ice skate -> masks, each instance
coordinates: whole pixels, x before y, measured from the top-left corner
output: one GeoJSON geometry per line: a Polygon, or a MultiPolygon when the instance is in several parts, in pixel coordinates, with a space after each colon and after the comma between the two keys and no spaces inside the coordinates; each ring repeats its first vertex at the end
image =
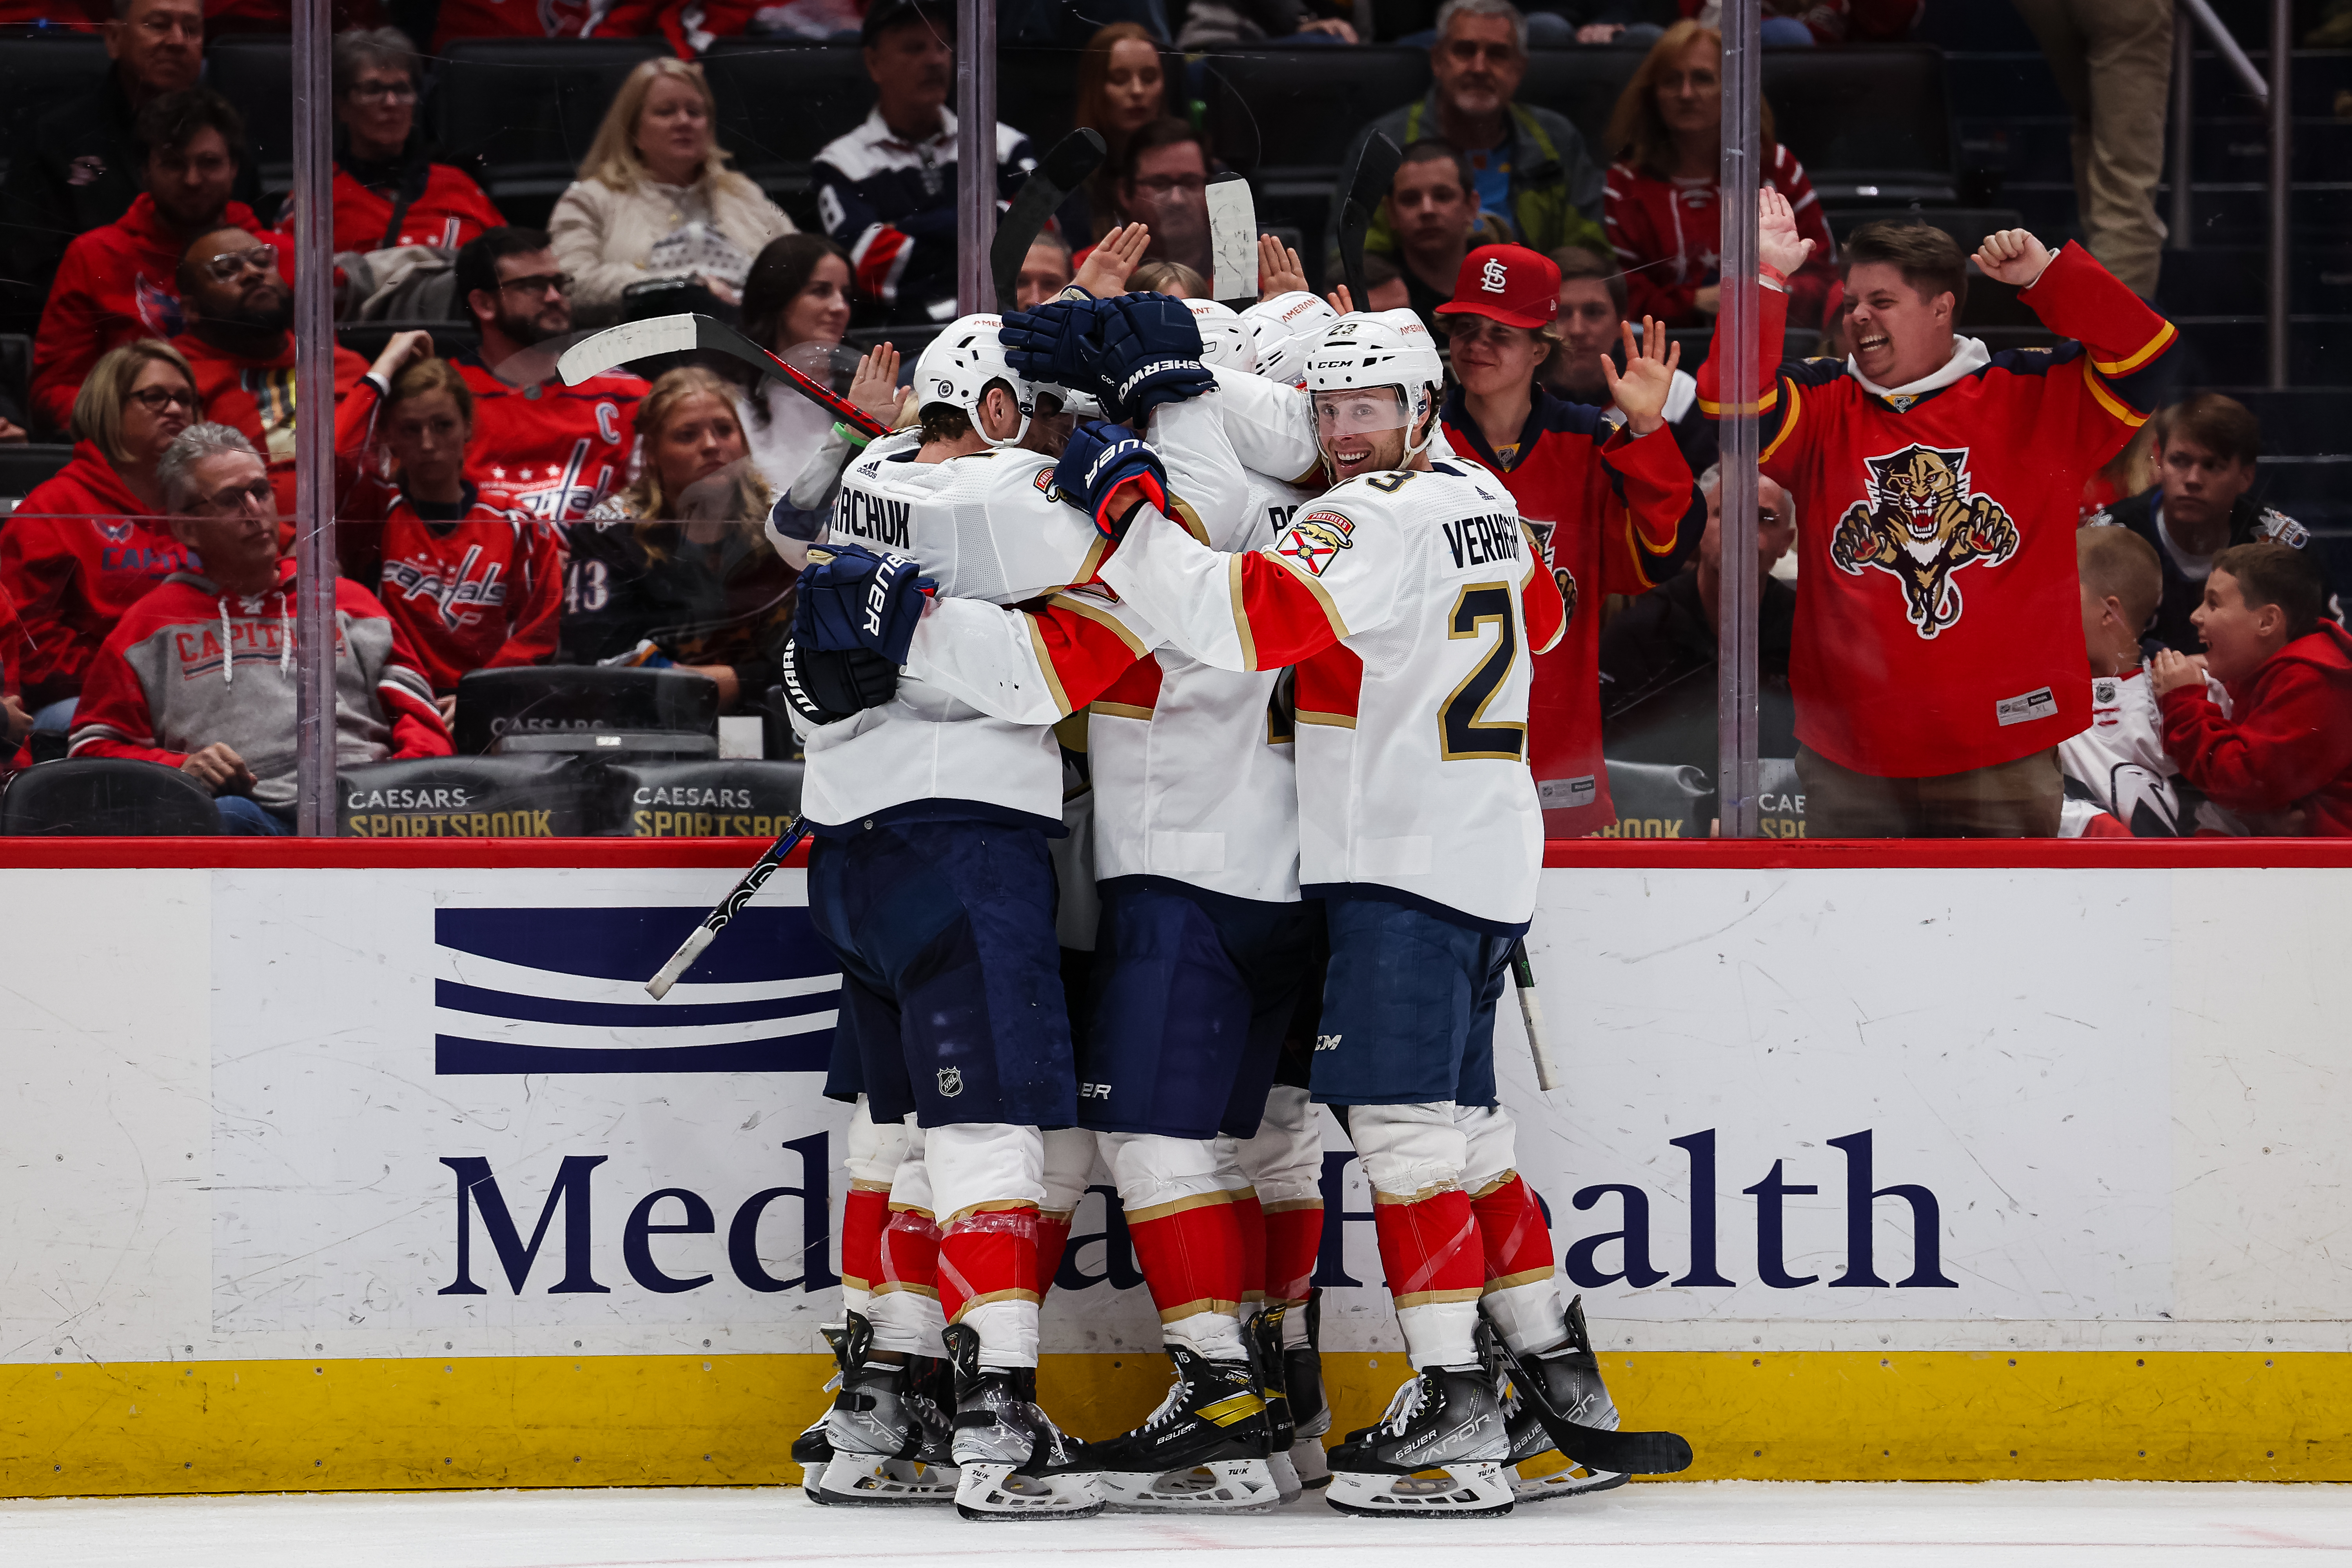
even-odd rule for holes
{"type": "Polygon", "coordinates": [[[1477,1516],[1508,1513],[1514,1504],[1510,1484],[1502,1473],[1509,1452],[1504,1415],[1486,1371],[1475,1367],[1425,1369],[1400,1388],[1379,1424],[1354,1435],[1329,1453],[1330,1480],[1327,1500],[1340,1512],[1367,1516],[1477,1516]]]}
{"type": "Polygon", "coordinates": [[[1307,1345],[1281,1352],[1286,1403],[1293,1425],[1294,1439],[1288,1454],[1305,1489],[1319,1489],[1328,1484],[1330,1471],[1323,1439],[1331,1429],[1332,1415],[1325,1394],[1319,1358],[1319,1321],[1320,1287],[1311,1290],[1305,1310],[1307,1345]]]}
{"type": "Polygon", "coordinates": [[[825,1330],[840,1367],[840,1391],[825,1418],[823,1439],[829,1449],[814,1500],[828,1505],[880,1506],[944,1503],[955,1496],[959,1479],[950,1453],[951,1431],[947,1416],[920,1386],[922,1369],[914,1363],[889,1366],[867,1363],[873,1331],[865,1317],[852,1312],[844,1330],[825,1330]]]}
{"type": "MultiPolygon", "coordinates": [[[[810,1502],[823,1504],[827,1500],[820,1491],[823,1471],[834,1454],[826,1432],[830,1413],[830,1405],[793,1441],[789,1452],[793,1460],[803,1467],[803,1491],[810,1502]]],[[[845,1327],[827,1326],[820,1329],[838,1358],[841,1342],[846,1332],[845,1327]]],[[[841,1379],[837,1371],[824,1385],[824,1392],[833,1392],[840,1386],[841,1379]]]]}
{"type": "Polygon", "coordinates": [[[954,1495],[959,1513],[971,1520],[1087,1518],[1101,1511],[1105,1502],[1096,1484],[1088,1447],[1061,1432],[1035,1402],[1035,1370],[981,1368],[979,1333],[967,1324],[954,1324],[944,1331],[957,1394],[952,1456],[961,1478],[954,1495]]]}
{"type": "MultiPolygon", "coordinates": [[[[1564,1314],[1567,1335],[1560,1345],[1539,1355],[1517,1353],[1497,1338],[1494,1344],[1516,1390],[1521,1409],[1544,1428],[1559,1452],[1597,1479],[1613,1474],[1672,1474],[1689,1468],[1694,1458],[1687,1440],[1670,1431],[1625,1431],[1601,1381],[1579,1299],[1571,1302],[1564,1314]]],[[[1596,1484],[1581,1490],[1604,1489],[1596,1484]]]]}
{"type": "Polygon", "coordinates": [[[1138,1429],[1088,1447],[1108,1506],[1125,1511],[1172,1513],[1251,1513],[1270,1510],[1282,1500],[1268,1461],[1267,1406],[1248,1361],[1209,1361],[1183,1345],[1168,1345],[1177,1380],[1160,1406],[1138,1429]]]}
{"type": "Polygon", "coordinates": [[[1286,1503],[1304,1490],[1304,1483],[1290,1453],[1296,1440],[1295,1422],[1287,1394],[1287,1368],[1281,1342],[1288,1308],[1276,1307],[1258,1313],[1243,1325],[1243,1333],[1266,1407],[1267,1459],[1280,1500],[1286,1503]]]}
{"type": "MultiPolygon", "coordinates": [[[[1489,1326],[1479,1325],[1479,1348],[1504,1408],[1510,1449],[1506,1473],[1517,1503],[1531,1503],[1606,1490],[1626,1483],[1626,1474],[1592,1469],[1562,1454],[1539,1416],[1534,1398],[1513,1377],[1498,1340],[1489,1326]]],[[[1521,1364],[1529,1378],[1541,1377],[1557,1407],[1580,1424],[1614,1431],[1619,1417],[1599,1378],[1596,1363],[1583,1367],[1563,1352],[1548,1358],[1522,1357],[1521,1364]]]]}

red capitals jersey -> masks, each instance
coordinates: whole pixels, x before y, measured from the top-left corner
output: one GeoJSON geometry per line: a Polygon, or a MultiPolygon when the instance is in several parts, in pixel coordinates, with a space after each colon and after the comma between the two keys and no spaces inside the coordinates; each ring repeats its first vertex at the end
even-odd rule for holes
{"type": "MultiPolygon", "coordinates": [[[[1694,305],[1698,289],[1719,280],[1719,214],[1715,179],[1678,181],[1646,173],[1625,162],[1612,165],[1605,179],[1604,226],[1628,286],[1628,313],[1635,319],[1649,313],[1672,325],[1706,324],[1707,317],[1694,305]]],[[[1790,201],[1801,237],[1815,242],[1807,265],[1790,279],[1790,318],[1802,328],[1818,327],[1834,273],[1835,245],[1815,193],[1797,159],[1784,146],[1773,145],[1767,160],[1769,182],[1790,201]]]]}
{"type": "MultiPolygon", "coordinates": [[[[396,189],[388,194],[363,184],[338,164],[332,183],[332,248],[337,252],[365,252],[406,246],[456,249],[488,229],[505,226],[505,219],[476,183],[457,168],[443,164],[409,165],[404,185],[421,173],[422,180],[415,190],[396,189]],[[394,226],[395,196],[408,197],[398,209],[398,225],[394,226]]],[[[278,232],[290,237],[296,217],[290,203],[278,232]]]]}
{"type": "Polygon", "coordinates": [[[1643,593],[1672,574],[1704,531],[1705,505],[1669,427],[1637,439],[1601,419],[1601,409],[1563,400],[1538,386],[1528,420],[1507,460],[1497,455],[1470,416],[1457,387],[1442,409],[1447,438],[1459,457],[1485,467],[1509,490],[1560,587],[1568,616],[1566,637],[1533,661],[1528,746],[1548,837],[1584,837],[1616,821],[1602,760],[1599,683],[1600,597],[1643,593]]]}
{"type": "Polygon", "coordinates": [[[635,458],[635,413],[649,384],[635,375],[609,372],[571,387],[554,380],[520,389],[503,382],[473,353],[452,356],[475,397],[475,416],[468,476],[485,489],[504,491],[514,505],[541,521],[558,524],[580,520],[601,500],[628,482],[635,458]]]}
{"type": "Polygon", "coordinates": [[[659,6],[651,0],[443,0],[437,10],[431,52],[437,55],[451,39],[486,37],[622,37],[641,36],[650,28],[659,6]]]}
{"type": "Polygon", "coordinates": [[[461,676],[477,669],[545,663],[555,651],[562,592],[562,567],[555,531],[513,506],[509,497],[468,484],[452,519],[427,519],[402,488],[372,479],[355,492],[339,521],[337,540],[343,574],[373,590],[409,645],[436,696],[453,693],[461,676]]]}
{"type": "MultiPolygon", "coordinates": [[[[1837,360],[1790,362],[1765,371],[1760,394],[1762,471],[1789,489],[1798,503],[1801,574],[1790,666],[1799,741],[1847,769],[1881,777],[1930,777],[2000,764],[2060,744],[2090,723],[2074,533],[2084,479],[2123,447],[2158,394],[2154,369],[2178,331],[2072,242],[2021,297],[2052,331],[2081,340],[1995,353],[1963,337],[1945,369],[1900,389],[1873,389],[1837,360]]],[[[1778,359],[1788,297],[1762,289],[1762,363],[1778,359]]],[[[1720,327],[1715,351],[1697,374],[1702,410],[1719,414],[1720,327]]]]}
{"type": "MultiPolygon", "coordinates": [[[[194,370],[205,419],[239,430],[266,459],[277,495],[278,510],[288,541],[296,510],[295,416],[296,399],[295,343],[289,331],[281,353],[267,361],[247,360],[214,348],[190,332],[174,342],[194,370]]],[[[338,344],[332,357],[335,400],[341,405],[367,374],[370,363],[359,354],[338,344]]]]}

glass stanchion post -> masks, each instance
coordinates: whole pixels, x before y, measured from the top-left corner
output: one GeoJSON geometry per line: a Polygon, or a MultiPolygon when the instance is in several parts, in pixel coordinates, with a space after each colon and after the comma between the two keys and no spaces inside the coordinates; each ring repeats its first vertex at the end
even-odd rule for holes
{"type": "Polygon", "coordinates": [[[1720,509],[1720,558],[1723,563],[1718,634],[1718,819],[1721,837],[1748,837],[1759,834],[1759,683],[1758,624],[1760,584],[1757,569],[1759,446],[1756,389],[1760,374],[1758,310],[1760,65],[1760,0],[1726,0],[1723,8],[1722,144],[1719,178],[1721,332],[1720,509]]]}

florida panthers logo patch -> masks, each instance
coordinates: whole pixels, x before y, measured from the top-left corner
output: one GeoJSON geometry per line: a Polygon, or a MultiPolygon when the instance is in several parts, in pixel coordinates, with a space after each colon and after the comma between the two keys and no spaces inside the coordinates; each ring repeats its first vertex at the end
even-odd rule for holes
{"type": "Polygon", "coordinates": [[[1922,638],[1931,638],[1958,622],[1963,612],[1962,595],[1952,573],[1975,562],[1997,566],[2013,556],[2019,542],[2018,530],[2007,510],[1991,498],[1971,494],[1967,448],[1941,449],[1915,445],[1894,453],[1866,459],[1868,500],[1851,505],[1837,524],[1829,547],[1833,565],[1853,576],[1873,566],[1898,579],[1905,594],[1906,616],[1922,638]]]}
{"type": "Polygon", "coordinates": [[[1276,547],[1276,552],[1296,562],[1318,579],[1341,550],[1352,548],[1353,521],[1335,510],[1317,510],[1297,517],[1276,547]]]}

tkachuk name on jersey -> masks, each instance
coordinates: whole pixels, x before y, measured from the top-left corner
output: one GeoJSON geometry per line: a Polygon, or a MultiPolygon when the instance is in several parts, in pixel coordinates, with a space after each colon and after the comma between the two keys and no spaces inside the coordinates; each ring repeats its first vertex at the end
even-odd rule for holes
{"type": "Polygon", "coordinates": [[[1521,529],[1516,513],[1481,515],[1442,524],[1454,566],[1484,564],[1492,562],[1520,559],[1521,529]]]}
{"type": "Polygon", "coordinates": [[[1355,522],[1339,512],[1319,509],[1296,520],[1276,548],[1276,553],[1297,562],[1311,574],[1319,577],[1341,550],[1352,548],[1355,522]]]}
{"type": "Polygon", "coordinates": [[[832,525],[834,532],[852,536],[887,548],[902,551],[909,547],[911,504],[846,487],[840,493],[832,525]]]}

